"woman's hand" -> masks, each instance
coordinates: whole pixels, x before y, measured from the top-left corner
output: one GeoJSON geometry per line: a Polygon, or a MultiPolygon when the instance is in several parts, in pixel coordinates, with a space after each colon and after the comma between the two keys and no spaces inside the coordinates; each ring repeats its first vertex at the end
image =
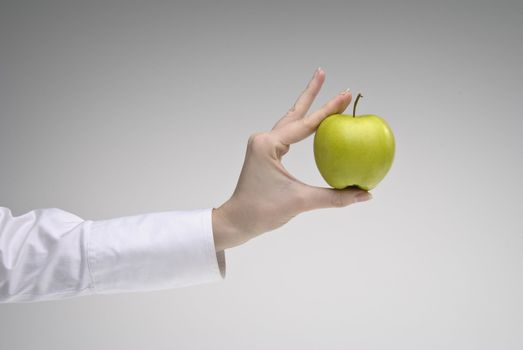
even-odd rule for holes
{"type": "Polygon", "coordinates": [[[243,167],[235,190],[231,197],[217,209],[213,209],[212,222],[216,252],[239,245],[263,233],[282,226],[299,213],[319,208],[344,207],[353,203],[368,200],[372,197],[368,192],[354,187],[341,190],[311,186],[298,180],[285,169],[281,162],[282,157],[289,151],[290,145],[300,141],[313,134],[321,121],[331,114],[341,113],[349,106],[352,96],[349,90],[343,91],[315,112],[305,116],[318,93],[325,79],[325,72],[319,67],[306,88],[293,106],[274,126],[271,131],[255,133],[249,138],[243,167]]]}

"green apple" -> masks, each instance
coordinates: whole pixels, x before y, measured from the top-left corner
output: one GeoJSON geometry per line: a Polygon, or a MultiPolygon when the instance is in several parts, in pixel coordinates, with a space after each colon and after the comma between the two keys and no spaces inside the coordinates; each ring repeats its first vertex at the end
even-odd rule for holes
{"type": "Polygon", "coordinates": [[[359,93],[353,106],[353,115],[337,114],[330,115],[321,122],[316,131],[314,139],[314,155],[316,164],[322,176],[329,185],[337,189],[342,189],[351,185],[366,190],[374,189],[388,172],[392,164],[395,152],[395,140],[391,129],[385,120],[376,115],[355,115],[357,102],[363,96],[359,93]]]}

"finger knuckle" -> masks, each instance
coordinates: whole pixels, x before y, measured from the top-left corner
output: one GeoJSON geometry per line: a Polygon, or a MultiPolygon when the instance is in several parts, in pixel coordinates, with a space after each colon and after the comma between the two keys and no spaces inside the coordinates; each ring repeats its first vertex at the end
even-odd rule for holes
{"type": "Polygon", "coordinates": [[[251,134],[248,139],[248,145],[252,145],[250,144],[254,143],[255,139],[257,138],[259,133],[257,132],[252,134],[251,134]]]}
{"type": "Polygon", "coordinates": [[[271,138],[268,132],[257,132],[252,134],[251,134],[248,140],[248,147],[254,149],[258,149],[262,147],[264,147],[271,142],[271,138]]]}
{"type": "Polygon", "coordinates": [[[253,133],[249,136],[248,143],[251,144],[257,142],[260,138],[263,133],[264,135],[264,132],[257,132],[253,133]]]}
{"type": "Polygon", "coordinates": [[[341,191],[333,191],[333,193],[331,197],[331,203],[333,207],[343,207],[347,205],[348,204],[346,200],[341,191]]]}
{"type": "Polygon", "coordinates": [[[316,124],[313,117],[306,117],[302,119],[302,124],[305,129],[310,132],[314,131],[316,128],[316,124]]]}

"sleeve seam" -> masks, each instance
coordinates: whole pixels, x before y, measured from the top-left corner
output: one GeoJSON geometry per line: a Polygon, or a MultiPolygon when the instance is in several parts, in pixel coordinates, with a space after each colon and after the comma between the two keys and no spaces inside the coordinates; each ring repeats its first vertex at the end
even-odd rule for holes
{"type": "Polygon", "coordinates": [[[91,259],[92,253],[91,247],[92,233],[92,229],[93,221],[89,221],[88,223],[87,232],[86,253],[87,267],[89,275],[91,280],[91,284],[90,288],[96,293],[96,283],[94,277],[91,259]]]}

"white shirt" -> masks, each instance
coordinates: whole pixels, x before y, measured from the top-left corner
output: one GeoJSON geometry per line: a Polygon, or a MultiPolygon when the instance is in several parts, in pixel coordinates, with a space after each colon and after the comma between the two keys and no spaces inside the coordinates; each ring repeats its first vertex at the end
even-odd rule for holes
{"type": "Polygon", "coordinates": [[[34,210],[14,218],[9,209],[0,207],[0,302],[27,302],[58,299],[84,295],[165,289],[174,288],[221,280],[225,278],[225,256],[223,251],[216,253],[212,229],[212,208],[183,211],[174,211],[154,213],[97,221],[84,220],[74,214],[55,208],[34,210]]]}

